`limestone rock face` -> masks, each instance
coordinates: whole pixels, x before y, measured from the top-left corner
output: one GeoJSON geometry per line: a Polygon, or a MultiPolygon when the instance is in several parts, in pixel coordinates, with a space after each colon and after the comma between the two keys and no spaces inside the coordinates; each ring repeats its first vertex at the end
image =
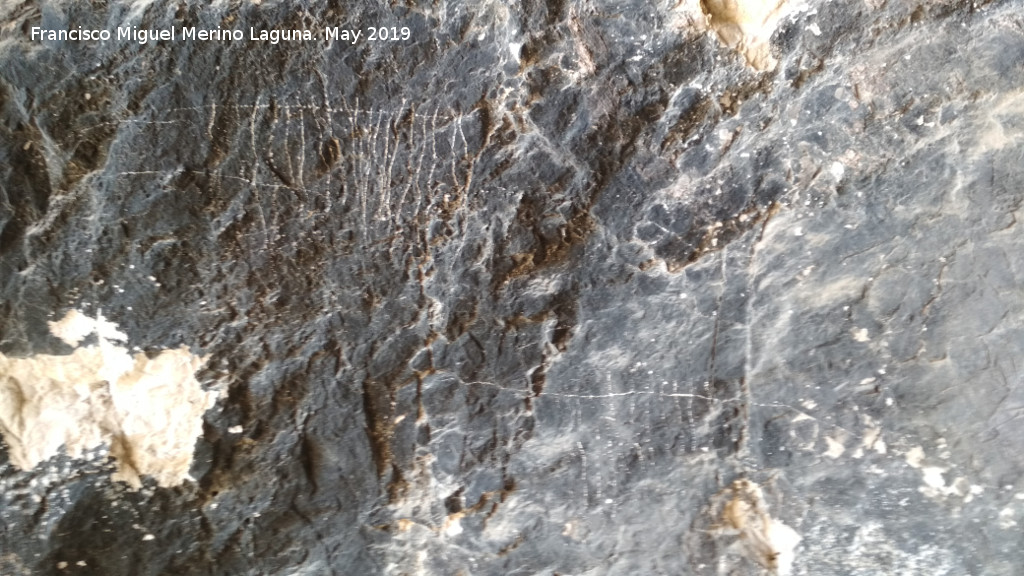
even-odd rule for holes
{"type": "Polygon", "coordinates": [[[656,1],[219,2],[56,2],[0,3],[0,409],[0,574],[204,575],[457,574],[754,575],[1019,574],[1024,548],[1024,228],[1024,2],[873,0],[840,2],[656,1]],[[42,371],[61,384],[62,431],[101,421],[85,446],[68,439],[29,458],[15,432],[25,423],[25,389],[42,371]],[[91,395],[122,382],[111,372],[46,372],[94,353],[114,335],[140,376],[124,383],[121,405],[91,395]],[[33,39],[33,29],[112,31],[107,42],[33,39]],[[117,28],[176,32],[175,40],[117,38],[117,28]],[[111,421],[146,427],[145,442],[130,443],[111,421]],[[160,472],[161,448],[176,450],[174,473],[160,472]],[[161,358],[181,354],[171,386],[161,358]],[[65,319],[71,313],[98,320],[89,330],[65,319]],[[173,398],[190,398],[190,411],[166,411],[173,398]],[[182,39],[184,29],[210,30],[211,39],[182,39]]]}

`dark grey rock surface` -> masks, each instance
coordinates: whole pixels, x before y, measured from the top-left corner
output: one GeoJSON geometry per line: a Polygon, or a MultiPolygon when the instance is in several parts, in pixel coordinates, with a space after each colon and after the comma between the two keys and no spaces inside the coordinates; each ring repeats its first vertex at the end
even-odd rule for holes
{"type": "Polygon", "coordinates": [[[1024,194],[1024,2],[817,1],[783,21],[771,40],[778,68],[760,73],[686,18],[687,3],[593,0],[576,2],[154,2],[2,2],[0,12],[0,352],[11,357],[68,353],[45,325],[70,309],[104,313],[144,351],[186,346],[211,358],[199,375],[206,386],[225,389],[196,444],[192,483],[134,491],[109,479],[110,459],[58,457],[28,472],[13,467],[0,447],[0,574],[520,575],[771,574],[716,514],[715,497],[744,477],[762,486],[768,513],[800,534],[792,575],[1016,575],[1024,564],[1024,234],[1018,222],[1024,194]],[[320,38],[312,42],[32,42],[30,26],[108,28],[305,28],[320,38]],[[327,27],[408,26],[409,41],[345,44],[321,39],[327,27]]]}

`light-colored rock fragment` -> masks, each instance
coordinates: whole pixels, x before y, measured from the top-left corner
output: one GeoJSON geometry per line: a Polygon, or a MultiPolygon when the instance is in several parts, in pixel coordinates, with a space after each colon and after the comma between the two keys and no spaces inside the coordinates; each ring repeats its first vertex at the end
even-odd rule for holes
{"type": "Polygon", "coordinates": [[[762,71],[774,70],[777,63],[770,50],[770,38],[783,18],[804,7],[804,3],[791,0],[700,0],[701,8],[706,16],[708,24],[722,43],[743,55],[749,66],[762,71]]]}
{"type": "Polygon", "coordinates": [[[715,497],[718,504],[712,503],[716,509],[720,506],[717,530],[718,534],[740,536],[736,543],[743,554],[776,576],[785,576],[791,573],[797,547],[802,538],[794,529],[770,516],[767,507],[761,487],[757,484],[745,479],[735,480],[731,486],[715,497]]]}
{"type": "Polygon", "coordinates": [[[829,171],[832,177],[837,181],[841,181],[845,174],[845,166],[842,162],[834,161],[830,166],[829,171]]]}
{"type": "Polygon", "coordinates": [[[946,468],[934,466],[927,466],[922,468],[923,480],[928,487],[941,491],[945,486],[945,480],[943,475],[947,470],[946,468]]]}
{"type": "Polygon", "coordinates": [[[865,428],[863,433],[861,445],[864,450],[873,450],[880,454],[884,454],[888,451],[885,442],[881,439],[882,429],[872,419],[866,416],[861,416],[865,423],[865,428]]]}
{"type": "Polygon", "coordinates": [[[139,489],[142,475],[152,476],[161,486],[175,486],[188,478],[196,438],[202,433],[202,416],[216,401],[218,393],[203,390],[194,375],[206,358],[192,355],[186,347],[163,351],[151,358],[141,353],[131,355],[125,347],[110,342],[106,336],[126,337],[111,323],[71,311],[61,321],[50,324],[52,332],[69,343],[77,342],[93,331],[99,334],[99,344],[75,349],[71,355],[60,356],[40,354],[26,358],[8,358],[0,353],[0,431],[8,445],[11,463],[26,471],[55,455],[62,446],[71,457],[80,457],[85,451],[107,446],[119,467],[113,477],[139,489]]]}
{"type": "Polygon", "coordinates": [[[95,333],[102,339],[123,342],[127,341],[127,335],[119,330],[116,324],[108,321],[99,313],[95,319],[87,316],[76,310],[70,310],[61,320],[47,323],[51,334],[60,339],[71,346],[76,346],[88,335],[95,333]]]}
{"type": "Polygon", "coordinates": [[[1014,509],[1007,507],[999,511],[998,518],[998,523],[1000,528],[1007,529],[1015,528],[1018,524],[1013,518],[1014,516],[1014,509]]]}
{"type": "Polygon", "coordinates": [[[828,447],[824,455],[830,458],[835,459],[841,456],[845,451],[845,445],[840,441],[826,435],[825,440],[828,447]]]}
{"type": "Polygon", "coordinates": [[[914,446],[906,453],[905,457],[907,464],[916,469],[921,468],[925,456],[923,447],[919,446],[914,446]]]}

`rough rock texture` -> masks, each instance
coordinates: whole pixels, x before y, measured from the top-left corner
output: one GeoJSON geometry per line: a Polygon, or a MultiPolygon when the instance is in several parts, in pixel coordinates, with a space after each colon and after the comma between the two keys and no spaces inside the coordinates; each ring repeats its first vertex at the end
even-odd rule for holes
{"type": "Polygon", "coordinates": [[[1024,234],[1017,220],[1024,197],[1024,1],[813,0],[779,22],[769,42],[775,69],[760,72],[720,39],[705,14],[720,2],[606,0],[381,2],[0,2],[0,353],[17,360],[72,353],[47,327],[71,310],[103,314],[148,354],[184,346],[209,360],[197,375],[203,388],[228,390],[206,417],[188,483],[165,489],[150,477],[139,491],[109,478],[115,464],[102,449],[78,460],[61,454],[30,470],[0,463],[0,574],[475,574],[756,574],[787,571],[759,539],[776,523],[796,531],[791,575],[1015,575],[1024,563],[1024,381],[1024,234]],[[312,29],[314,42],[32,42],[29,28],[129,26],[312,29]],[[408,26],[408,41],[326,43],[323,29],[408,26]]]}

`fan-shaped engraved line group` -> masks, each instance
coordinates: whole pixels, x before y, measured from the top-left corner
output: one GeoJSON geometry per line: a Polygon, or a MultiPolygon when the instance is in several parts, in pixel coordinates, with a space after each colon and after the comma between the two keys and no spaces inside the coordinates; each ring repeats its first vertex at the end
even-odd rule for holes
{"type": "Polygon", "coordinates": [[[204,175],[211,181],[233,182],[248,187],[252,197],[245,205],[255,213],[263,246],[268,247],[278,242],[284,218],[328,216],[357,219],[349,223],[359,237],[358,243],[368,245],[394,236],[395,230],[412,222],[423,224],[438,210],[461,205],[472,187],[475,151],[471,151],[464,124],[472,115],[447,113],[439,107],[409,105],[404,101],[395,109],[361,107],[358,100],[350,107],[346,101],[339,106],[268,103],[259,98],[251,104],[219,105],[173,108],[148,118],[132,117],[78,129],[78,133],[109,124],[152,128],[129,137],[159,141],[159,131],[171,125],[190,123],[205,127],[206,138],[214,139],[219,115],[232,114],[236,122],[233,128],[244,147],[227,153],[235,157],[234,168],[173,168],[155,169],[145,166],[127,166],[113,175],[123,177],[158,177],[190,172],[204,175]],[[340,153],[325,170],[310,171],[310,161],[322,158],[323,143],[332,141],[340,153]],[[196,118],[179,117],[188,114],[196,118]]]}

